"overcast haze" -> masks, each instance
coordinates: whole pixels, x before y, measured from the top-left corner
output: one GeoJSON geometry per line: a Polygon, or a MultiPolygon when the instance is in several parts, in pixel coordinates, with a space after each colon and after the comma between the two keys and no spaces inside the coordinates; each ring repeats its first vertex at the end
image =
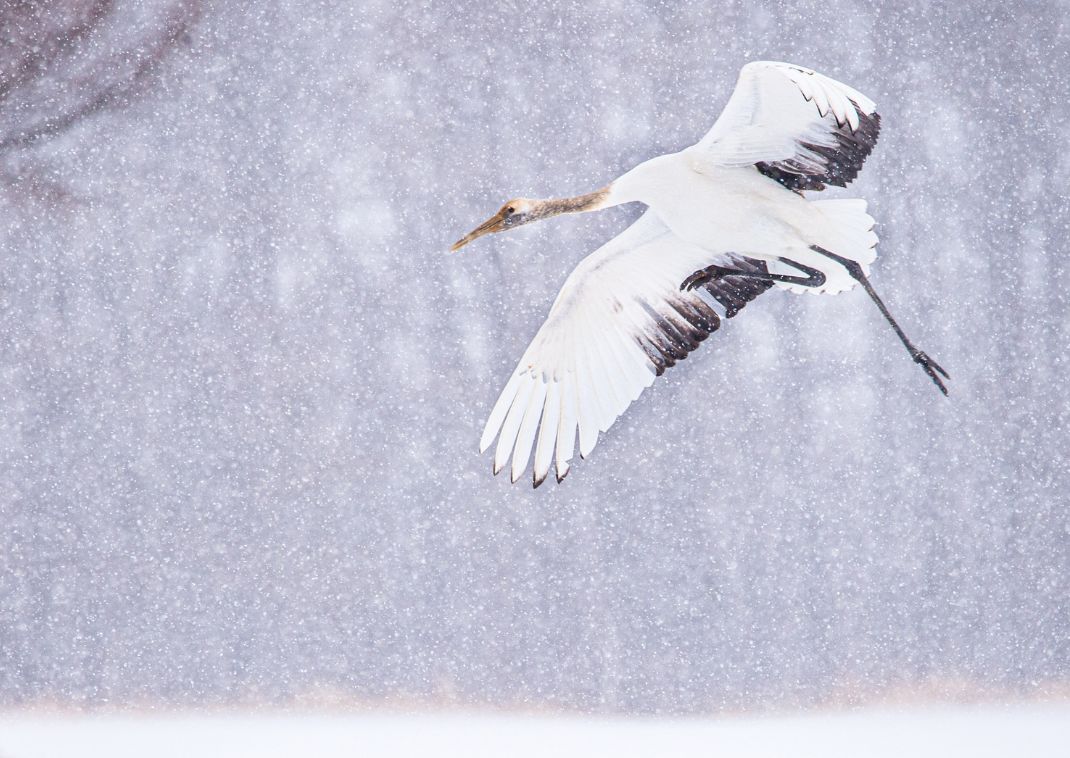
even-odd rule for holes
{"type": "MultiPolygon", "coordinates": [[[[580,3],[119,3],[20,86],[0,88],[0,703],[286,702],[304,697],[376,702],[484,703],[624,712],[701,712],[884,697],[891,691],[1038,694],[1064,688],[1070,673],[1068,574],[1070,274],[1067,258],[1070,121],[1070,9],[1063,2],[950,4],[917,2],[645,3],[580,3]],[[910,360],[862,291],[822,298],[773,291],[758,298],[643,396],[560,485],[509,484],[475,448],[488,411],[571,268],[640,212],[635,206],[548,221],[447,254],[448,245],[512,196],[568,196],[597,188],[642,160],[696,142],[718,115],[746,61],[789,60],[844,81],[876,100],[883,118],[880,141],[857,182],[833,196],[868,198],[881,241],[872,279],[910,336],[952,374],[945,399],[910,360]]],[[[11,82],[28,49],[10,7],[0,65],[11,82]]],[[[34,13],[84,13],[96,4],[71,0],[34,13]]]]}

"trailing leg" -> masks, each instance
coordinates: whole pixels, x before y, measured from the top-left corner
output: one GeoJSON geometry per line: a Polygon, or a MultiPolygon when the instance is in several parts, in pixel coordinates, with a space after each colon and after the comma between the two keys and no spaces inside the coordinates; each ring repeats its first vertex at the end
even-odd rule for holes
{"type": "Polygon", "coordinates": [[[915,347],[898,324],[872,286],[859,264],[855,261],[835,254],[815,245],[811,249],[843,265],[854,279],[860,283],[893,329],[915,362],[919,364],[944,395],[948,395],[948,391],[940,376],[950,380],[949,374],[924,352],[915,347]]]}

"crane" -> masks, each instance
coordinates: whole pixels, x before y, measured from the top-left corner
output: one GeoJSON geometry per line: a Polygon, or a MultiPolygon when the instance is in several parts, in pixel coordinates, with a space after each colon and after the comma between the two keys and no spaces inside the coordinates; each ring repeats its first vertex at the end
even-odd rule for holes
{"type": "Polygon", "coordinates": [[[802,193],[851,183],[876,144],[881,122],[874,102],[848,86],[796,64],[760,61],[746,64],[720,117],[697,145],[645,161],[599,190],[572,197],[549,199],[514,198],[451,247],[454,252],[477,238],[562,214],[589,212],[636,201],[648,206],[643,216],[582,261],[567,279],[541,326],[493,407],[479,444],[482,453],[497,439],[493,461],[494,475],[509,463],[514,484],[523,474],[534,451],[533,485],[539,487],[553,466],[559,483],[568,473],[578,437],[581,458],[590,454],[598,439],[657,376],[696,349],[700,342],[757,296],[773,286],[795,292],[837,294],[861,285],[916,362],[945,396],[948,372],[911,342],[867,278],[876,256],[874,222],[863,199],[811,200],[802,193]]]}

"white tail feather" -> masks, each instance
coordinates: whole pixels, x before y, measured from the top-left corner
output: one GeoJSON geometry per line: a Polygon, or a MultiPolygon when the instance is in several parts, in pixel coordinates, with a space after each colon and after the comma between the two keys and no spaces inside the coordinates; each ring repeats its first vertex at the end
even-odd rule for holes
{"type": "MultiPolygon", "coordinates": [[[[873,230],[875,221],[867,212],[867,201],[860,199],[810,200],[810,204],[822,217],[818,226],[817,245],[838,255],[858,262],[866,275],[877,256],[876,249],[878,238],[873,230]]],[[[795,250],[787,251],[784,257],[821,270],[826,276],[826,282],[820,287],[809,287],[791,284],[777,283],[781,287],[797,293],[834,294],[850,290],[857,284],[844,267],[835,263],[828,258],[812,250],[800,248],[795,250]]],[[[770,272],[794,275],[801,275],[797,269],[778,262],[769,262],[770,272]]]]}

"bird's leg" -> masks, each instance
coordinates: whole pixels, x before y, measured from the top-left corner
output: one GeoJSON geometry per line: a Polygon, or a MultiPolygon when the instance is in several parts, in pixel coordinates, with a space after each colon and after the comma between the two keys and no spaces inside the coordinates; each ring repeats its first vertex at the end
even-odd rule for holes
{"type": "Polygon", "coordinates": [[[781,257],[779,260],[805,273],[805,277],[757,271],[743,271],[719,265],[712,265],[693,273],[680,286],[681,290],[690,291],[707,282],[721,279],[729,276],[795,284],[808,287],[820,287],[826,282],[826,276],[820,271],[792,260],[781,257]]]}
{"type": "Polygon", "coordinates": [[[919,364],[944,395],[948,396],[948,391],[940,376],[950,380],[949,374],[938,364],[925,353],[914,346],[898,324],[872,286],[857,262],[840,256],[817,246],[810,246],[813,250],[843,265],[854,279],[860,283],[893,329],[910,354],[914,361],[919,364]]]}

